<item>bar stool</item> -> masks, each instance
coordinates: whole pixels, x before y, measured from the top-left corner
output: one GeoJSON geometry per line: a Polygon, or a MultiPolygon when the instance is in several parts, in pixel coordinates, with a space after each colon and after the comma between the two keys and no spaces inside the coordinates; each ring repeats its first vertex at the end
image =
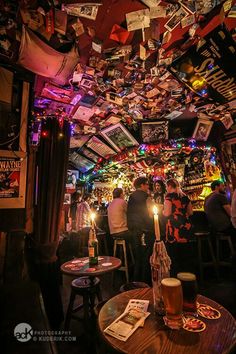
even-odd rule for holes
{"type": "Polygon", "coordinates": [[[217,278],[218,280],[219,278],[218,266],[213,247],[211,240],[211,235],[209,231],[202,231],[200,232],[195,232],[194,234],[197,240],[198,254],[198,259],[200,275],[200,280],[202,283],[203,279],[203,273],[204,267],[208,266],[212,266],[214,267],[217,278]],[[208,245],[209,250],[211,258],[211,261],[203,261],[203,257],[202,250],[203,242],[208,245]]]}
{"type": "MultiPolygon", "coordinates": [[[[125,239],[121,238],[113,238],[114,240],[113,256],[115,257],[117,256],[118,246],[121,246],[124,258],[124,265],[119,268],[118,270],[120,271],[124,271],[126,276],[126,281],[128,284],[129,280],[129,276],[128,265],[126,247],[126,243],[125,239]]],[[[131,244],[129,242],[128,245],[132,261],[132,264],[134,264],[134,256],[132,250],[131,244]]]]}
{"type": "Polygon", "coordinates": [[[71,293],[67,311],[65,321],[65,329],[67,330],[69,327],[71,319],[75,319],[79,320],[81,319],[73,314],[78,311],[83,307],[85,324],[88,325],[89,317],[89,313],[93,311],[95,299],[95,295],[100,303],[102,301],[102,297],[100,289],[100,279],[96,277],[79,277],[81,278],[74,279],[71,284],[71,293]],[[74,308],[74,302],[77,294],[83,297],[83,303],[78,306],[79,307],[74,308]]]}
{"type": "Polygon", "coordinates": [[[222,259],[221,256],[222,255],[220,251],[222,243],[222,241],[226,241],[227,242],[231,257],[233,256],[235,252],[234,247],[232,243],[231,236],[228,234],[221,232],[216,232],[216,257],[218,265],[223,266],[232,266],[231,262],[222,259]],[[220,244],[221,242],[221,246],[220,244]]]}

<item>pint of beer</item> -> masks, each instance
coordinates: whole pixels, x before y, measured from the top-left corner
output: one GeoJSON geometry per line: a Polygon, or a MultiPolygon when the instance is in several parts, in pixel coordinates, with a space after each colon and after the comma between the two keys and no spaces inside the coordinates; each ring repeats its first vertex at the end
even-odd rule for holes
{"type": "Polygon", "coordinates": [[[187,312],[196,313],[197,311],[197,301],[196,303],[197,297],[197,283],[195,274],[191,273],[183,272],[177,274],[177,278],[181,281],[183,294],[183,311],[187,312]]]}
{"type": "Polygon", "coordinates": [[[166,278],[161,281],[161,287],[164,305],[165,307],[166,316],[164,318],[165,324],[169,327],[173,329],[179,329],[181,328],[183,324],[182,315],[183,303],[183,299],[182,288],[180,280],[179,280],[175,278],[166,278]]]}

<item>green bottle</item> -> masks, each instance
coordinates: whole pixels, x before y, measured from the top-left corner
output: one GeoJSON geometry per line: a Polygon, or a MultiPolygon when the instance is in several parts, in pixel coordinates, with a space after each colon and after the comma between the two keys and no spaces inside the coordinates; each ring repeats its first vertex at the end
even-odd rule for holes
{"type": "Polygon", "coordinates": [[[98,263],[98,241],[96,235],[95,227],[93,225],[90,229],[89,234],[88,248],[89,258],[89,264],[92,265],[97,265],[98,263]]]}

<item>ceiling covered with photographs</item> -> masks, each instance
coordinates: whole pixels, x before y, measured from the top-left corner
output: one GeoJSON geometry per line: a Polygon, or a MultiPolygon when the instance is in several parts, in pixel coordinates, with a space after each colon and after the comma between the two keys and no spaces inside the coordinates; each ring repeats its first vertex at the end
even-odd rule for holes
{"type": "Polygon", "coordinates": [[[218,125],[223,131],[234,128],[234,115],[236,107],[236,72],[235,68],[236,8],[234,0],[229,1],[211,0],[207,1],[111,0],[96,1],[56,0],[23,0],[18,2],[1,0],[0,32],[0,57],[12,61],[36,74],[34,109],[40,115],[56,115],[69,119],[73,124],[70,160],[72,166],[84,173],[92,169],[98,164],[115,157],[119,160],[129,160],[128,151],[136,151],[146,144],[168,150],[167,141],[179,139],[194,139],[203,143],[209,138],[213,126],[218,125]]]}

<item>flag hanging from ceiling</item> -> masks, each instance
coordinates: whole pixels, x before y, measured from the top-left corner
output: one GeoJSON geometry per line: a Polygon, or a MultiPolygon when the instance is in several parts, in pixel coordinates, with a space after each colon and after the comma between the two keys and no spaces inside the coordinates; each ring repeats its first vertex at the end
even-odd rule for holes
{"type": "Polygon", "coordinates": [[[23,26],[20,49],[19,54],[18,64],[35,73],[39,75],[47,77],[52,79],[59,84],[63,85],[67,82],[68,78],[71,74],[77,64],[79,60],[79,56],[76,49],[74,47],[69,53],[61,53],[52,48],[38,38],[36,34],[23,26]]]}

